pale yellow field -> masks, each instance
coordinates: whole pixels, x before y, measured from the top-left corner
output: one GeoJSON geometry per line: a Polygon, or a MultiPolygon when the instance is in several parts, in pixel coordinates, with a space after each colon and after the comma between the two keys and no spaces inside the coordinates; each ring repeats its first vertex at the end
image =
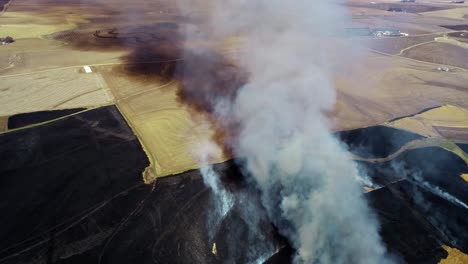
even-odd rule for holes
{"type": "Polygon", "coordinates": [[[448,254],[447,258],[443,259],[438,263],[442,264],[464,264],[468,263],[468,255],[455,248],[452,248],[448,246],[443,246],[443,247],[448,253],[448,254]]]}
{"type": "Polygon", "coordinates": [[[464,181],[468,182],[468,174],[462,174],[461,176],[463,180],[466,180],[464,181]]]}
{"type": "Polygon", "coordinates": [[[413,116],[397,120],[386,124],[389,126],[407,130],[426,136],[435,137],[439,137],[441,136],[434,127],[435,126],[454,128],[464,128],[468,129],[468,110],[463,108],[451,105],[444,105],[444,106],[429,110],[420,114],[413,116]]]}
{"type": "MultiPolygon", "coordinates": [[[[145,183],[153,182],[155,178],[179,173],[187,170],[199,168],[200,160],[199,151],[209,143],[213,134],[209,121],[200,116],[196,116],[178,102],[176,92],[179,84],[175,81],[157,82],[159,81],[143,82],[132,80],[115,70],[115,67],[98,67],[115,96],[117,105],[138,136],[152,160],[153,174],[145,174],[145,183]]],[[[215,151],[209,158],[210,163],[222,162],[228,159],[219,151],[215,151]]]]}
{"type": "Polygon", "coordinates": [[[8,116],[0,116],[0,132],[5,131],[7,130],[8,126],[8,116]]]}
{"type": "Polygon", "coordinates": [[[99,18],[103,15],[96,11],[100,7],[93,4],[87,6],[77,5],[69,6],[57,4],[52,1],[48,2],[32,0],[25,0],[23,1],[12,1],[7,11],[0,15],[0,37],[4,37],[8,35],[15,39],[15,43],[4,46],[0,46],[0,75],[5,75],[21,73],[26,73],[48,69],[93,64],[112,63],[119,62],[119,56],[125,54],[121,51],[111,51],[107,52],[91,51],[82,51],[73,49],[66,43],[45,38],[45,36],[54,33],[74,29],[80,24],[89,22],[88,18],[99,18]],[[83,12],[85,8],[89,12],[83,12]]]}
{"type": "Polygon", "coordinates": [[[0,46],[0,77],[17,74],[70,67],[78,67],[84,65],[120,63],[119,57],[126,53],[119,51],[111,51],[107,52],[91,51],[81,51],[71,49],[64,44],[56,41],[45,39],[20,39],[13,44],[4,46],[0,46]]]}
{"type": "Polygon", "coordinates": [[[44,110],[49,110],[82,107],[106,104],[112,102],[113,98],[111,93],[107,89],[103,80],[99,73],[86,74],[81,72],[81,67],[39,72],[31,74],[25,74],[16,76],[0,77],[1,86],[0,87],[0,115],[10,115],[20,113],[44,110]]]}
{"type": "Polygon", "coordinates": [[[77,23],[84,21],[81,18],[73,15],[63,16],[56,15],[56,16],[51,15],[53,10],[48,10],[50,13],[46,16],[37,16],[24,12],[17,12],[9,11],[4,13],[0,18],[0,36],[11,36],[16,39],[33,38],[38,38],[44,35],[56,32],[75,28],[77,23]]]}

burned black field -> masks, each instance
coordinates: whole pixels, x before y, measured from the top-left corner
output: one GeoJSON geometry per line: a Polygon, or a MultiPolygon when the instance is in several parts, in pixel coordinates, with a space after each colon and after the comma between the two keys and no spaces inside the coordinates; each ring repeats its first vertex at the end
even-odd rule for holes
{"type": "Polygon", "coordinates": [[[69,109],[49,111],[42,111],[27,113],[13,115],[8,118],[8,129],[14,129],[40,123],[69,115],[85,110],[84,108],[76,108],[74,109],[69,109]]]}
{"type": "Polygon", "coordinates": [[[373,126],[364,128],[338,132],[334,134],[338,139],[346,145],[350,152],[364,158],[379,158],[388,156],[396,151],[405,144],[413,140],[424,138],[417,134],[384,126],[373,126]]]}
{"type": "MultiPolygon", "coordinates": [[[[35,261],[42,263],[144,263],[148,262],[165,263],[218,263],[228,259],[244,262],[248,261],[249,245],[240,246],[225,242],[233,240],[240,244],[249,234],[244,220],[246,215],[240,215],[236,204],[222,224],[220,230],[208,240],[207,213],[211,210],[212,202],[210,190],[204,184],[198,170],[159,180],[154,185],[145,185],[142,180],[142,172],[149,163],[138,141],[115,107],[111,106],[80,113],[52,123],[0,135],[1,177],[0,205],[2,225],[0,229],[0,263],[29,263],[35,261]],[[212,253],[213,243],[217,244],[217,255],[212,253]]],[[[227,186],[234,192],[243,194],[255,212],[262,211],[256,190],[243,182],[237,169],[231,161],[216,167],[222,174],[227,186]]],[[[258,242],[267,241],[272,247],[269,257],[279,250],[288,248],[286,241],[280,237],[266,217],[258,221],[264,233],[258,238],[258,242]]]]}
{"type": "MultiPolygon", "coordinates": [[[[209,214],[213,210],[214,196],[210,188],[206,187],[198,170],[159,179],[151,185],[143,184],[141,173],[149,163],[140,144],[116,108],[111,106],[87,111],[50,123],[0,135],[0,220],[2,224],[0,228],[0,263],[227,263],[248,263],[257,260],[252,257],[257,249],[264,251],[260,263],[291,263],[294,250],[269,221],[261,205],[258,191],[237,166],[234,160],[214,166],[227,190],[236,195],[236,201],[231,210],[215,230],[209,228],[209,214]],[[246,242],[253,240],[247,221],[253,215],[259,216],[256,222],[262,232],[254,237],[254,244],[266,246],[260,249],[246,242]],[[256,214],[249,215],[239,208],[248,206],[256,214]]],[[[448,255],[441,245],[448,245],[468,253],[467,209],[434,193],[423,181],[468,204],[468,187],[459,177],[460,173],[468,172],[466,164],[457,156],[443,149],[432,147],[404,151],[392,161],[376,163],[362,161],[358,164],[381,188],[364,195],[381,222],[380,233],[390,253],[396,258],[411,263],[436,263],[448,255]]],[[[378,126],[335,134],[354,152],[369,157],[391,154],[407,142],[420,136],[391,128],[378,126]]]]}
{"type": "Polygon", "coordinates": [[[468,153],[468,144],[458,144],[459,147],[466,153],[468,153]]]}

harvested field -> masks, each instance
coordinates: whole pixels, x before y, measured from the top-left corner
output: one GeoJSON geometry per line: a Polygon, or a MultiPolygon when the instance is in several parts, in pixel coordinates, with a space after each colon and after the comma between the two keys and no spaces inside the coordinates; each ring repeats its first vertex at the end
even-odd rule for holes
{"type": "Polygon", "coordinates": [[[0,132],[6,131],[8,128],[8,116],[1,116],[0,119],[0,132]]]}
{"type": "Polygon", "coordinates": [[[5,76],[0,77],[2,85],[0,91],[0,106],[1,104],[0,115],[10,115],[37,111],[75,108],[100,105],[106,104],[114,100],[107,88],[99,73],[86,74],[78,72],[80,68],[69,68],[65,69],[5,77],[5,76]]]}
{"type": "Polygon", "coordinates": [[[458,139],[463,139],[467,138],[463,135],[468,129],[468,110],[463,108],[451,105],[445,105],[408,117],[389,122],[386,125],[397,128],[408,130],[421,135],[432,137],[444,137],[458,139]]]}
{"type": "Polygon", "coordinates": [[[442,259],[439,263],[442,264],[461,264],[468,263],[468,255],[455,248],[450,247],[448,246],[444,246],[444,248],[448,253],[448,254],[447,258],[442,259]]]}
{"type": "Polygon", "coordinates": [[[466,174],[461,174],[461,178],[464,180],[466,180],[464,181],[468,183],[468,173],[466,174]]]}
{"type": "Polygon", "coordinates": [[[465,39],[461,38],[457,38],[446,36],[442,36],[444,37],[439,37],[435,39],[437,42],[449,44],[465,49],[465,51],[468,50],[468,43],[465,39]]]}
{"type": "Polygon", "coordinates": [[[13,115],[9,117],[8,122],[8,129],[14,129],[31,125],[36,124],[66,116],[85,110],[85,108],[77,108],[73,109],[69,109],[50,111],[43,111],[35,112],[20,114],[13,115]]]}
{"type": "MultiPolygon", "coordinates": [[[[181,105],[177,95],[179,82],[154,78],[150,78],[151,81],[133,80],[124,73],[120,67],[99,67],[100,71],[109,86],[116,97],[118,106],[142,141],[153,159],[154,173],[156,177],[166,176],[199,167],[197,148],[204,143],[211,141],[214,134],[211,123],[202,115],[195,115],[185,106],[181,105]]],[[[216,163],[224,161],[228,158],[220,151],[210,156],[210,162],[216,163]]],[[[146,178],[146,182],[151,182],[155,178],[146,178]]]]}
{"type": "Polygon", "coordinates": [[[403,50],[414,47],[416,45],[420,45],[427,42],[434,41],[435,37],[442,36],[439,34],[432,34],[434,35],[413,36],[394,38],[376,38],[372,39],[367,42],[370,48],[377,51],[381,52],[395,55],[400,54],[403,50]]]}
{"type": "Polygon", "coordinates": [[[119,57],[125,54],[121,51],[98,52],[96,51],[82,51],[72,50],[64,44],[56,41],[43,39],[20,39],[13,45],[2,46],[0,54],[0,77],[42,71],[72,67],[79,67],[84,65],[120,63],[119,57]]]}
{"type": "Polygon", "coordinates": [[[451,8],[451,9],[435,11],[422,13],[423,16],[439,17],[452,19],[455,20],[453,21],[458,20],[458,24],[467,22],[462,20],[464,18],[465,14],[468,14],[468,10],[466,5],[460,4],[450,4],[451,8]]]}
{"type": "MultiPolygon", "coordinates": [[[[170,83],[170,79],[159,78],[150,72],[137,77],[153,62],[144,51],[171,49],[178,47],[176,57],[170,56],[171,60],[178,59],[181,38],[180,32],[186,30],[184,27],[198,22],[182,16],[168,4],[157,2],[149,3],[142,1],[133,4],[139,16],[138,22],[128,20],[127,14],[121,12],[116,1],[111,4],[103,2],[96,4],[77,1],[62,4],[51,1],[26,1],[20,4],[14,5],[11,11],[18,13],[17,19],[11,18],[11,23],[21,22],[21,15],[27,16],[37,12],[38,24],[43,25],[56,18],[55,24],[60,24],[60,17],[67,18],[67,12],[76,11],[76,20],[69,20],[77,23],[74,28],[57,29],[35,44],[35,52],[24,52],[32,43],[32,39],[18,39],[18,45],[6,46],[4,73],[4,77],[8,85],[15,83],[30,83],[36,80],[35,75],[20,75],[34,70],[46,71],[52,68],[73,67],[69,69],[59,69],[40,75],[41,80],[48,81],[47,78],[60,74],[63,95],[55,91],[60,85],[52,80],[48,83],[40,83],[42,95],[36,88],[27,90],[20,87],[10,93],[16,96],[6,108],[1,110],[17,113],[104,104],[113,100],[115,95],[118,106],[135,130],[147,149],[149,155],[155,157],[154,172],[148,174],[163,176],[197,167],[199,162],[194,159],[196,148],[195,143],[211,140],[213,132],[207,119],[202,115],[193,115],[192,110],[181,105],[177,98],[180,91],[178,82],[170,83]],[[73,75],[73,71],[80,73],[78,64],[89,65],[94,69],[94,74],[73,75]],[[101,77],[100,70],[112,69],[115,65],[116,70],[101,77]],[[130,50],[138,49],[140,53],[123,56],[130,50]],[[25,105],[18,104],[20,98],[29,98],[25,105]],[[137,72],[130,74],[123,68],[131,68],[137,72]],[[96,84],[91,84],[89,76],[95,76],[96,84]],[[45,6],[50,7],[50,12],[43,12],[45,6]],[[167,89],[155,90],[167,84],[167,89]],[[40,64],[47,57],[47,65],[40,64]],[[75,80],[71,83],[65,82],[68,78],[75,80]],[[119,63],[130,63],[121,67],[119,63]],[[111,93],[106,90],[108,83],[111,93]],[[104,99],[104,95],[109,95],[109,99],[104,99]],[[46,94],[53,95],[42,98],[46,94]]],[[[203,36],[198,39],[192,39],[186,44],[205,48],[219,46],[219,51],[230,51],[240,43],[237,39],[220,40],[220,44],[207,43],[203,36]]],[[[215,162],[224,161],[221,153],[209,158],[215,162]]]]}
{"type": "MultiPolygon", "coordinates": [[[[212,192],[204,184],[199,172],[195,170],[153,181],[158,177],[198,168],[198,147],[217,136],[210,116],[212,101],[224,97],[231,98],[247,78],[231,61],[225,61],[223,56],[242,47],[242,38],[237,36],[227,40],[211,39],[202,9],[183,15],[171,1],[117,0],[24,0],[15,2],[6,27],[20,37],[14,45],[0,47],[0,110],[9,114],[72,107],[84,107],[114,102],[118,106],[98,109],[38,126],[0,134],[1,166],[0,202],[1,220],[0,262],[5,263],[161,263],[250,263],[257,259],[249,254],[256,251],[246,241],[252,232],[240,208],[246,205],[238,200],[211,238],[207,218],[214,209],[212,192]],[[194,54],[180,48],[183,41],[188,48],[196,47],[194,54]],[[198,38],[187,38],[179,32],[193,32],[198,38]],[[83,74],[83,65],[89,65],[94,73],[83,74]],[[22,25],[32,28],[28,33],[22,25]]],[[[380,231],[383,241],[390,251],[410,263],[436,263],[447,256],[467,252],[466,234],[456,229],[467,225],[466,211],[416,185],[414,175],[420,173],[424,179],[465,201],[468,191],[461,175],[468,174],[465,160],[439,147],[403,151],[394,160],[385,162],[359,162],[377,184],[395,184],[365,194],[382,224],[380,231]],[[423,205],[417,203],[418,196],[429,202],[423,205]]],[[[436,65],[410,59],[364,51],[353,60],[343,60],[339,53],[354,53],[354,49],[325,38],[324,43],[333,50],[333,80],[338,88],[337,110],[329,115],[334,129],[347,129],[378,124],[440,105],[449,104],[468,109],[468,74],[460,69],[443,72],[435,71],[436,65]]],[[[402,49],[415,50],[444,30],[437,25],[460,22],[455,20],[408,13],[388,12],[373,7],[367,4],[353,9],[362,13],[355,16],[365,26],[394,27],[411,34],[430,33],[430,35],[395,39],[369,39],[375,50],[398,55],[402,49]]],[[[245,179],[233,162],[214,165],[227,189],[248,200],[253,210],[259,214],[259,235],[254,237],[256,244],[270,245],[266,263],[291,263],[291,256],[295,253],[268,220],[259,201],[258,191],[245,179]]],[[[352,152],[381,157],[393,152],[406,143],[422,136],[380,125],[357,131],[340,132],[352,152]]],[[[461,135],[457,110],[436,117],[436,125],[429,125],[435,135],[461,135]]],[[[444,7],[431,7],[423,0],[423,5],[401,4],[417,13],[444,7]]],[[[215,147],[208,162],[218,163],[230,157],[215,147]]],[[[417,119],[416,130],[426,128],[426,123],[417,119]]],[[[404,123],[401,128],[408,130],[412,125],[404,123]]]]}
{"type": "Polygon", "coordinates": [[[454,70],[450,72],[441,72],[434,70],[438,66],[395,56],[386,56],[379,54],[368,57],[364,64],[349,68],[340,73],[335,75],[335,85],[338,91],[338,99],[335,110],[331,115],[336,130],[344,130],[381,124],[398,117],[416,113],[422,110],[443,104],[457,105],[468,109],[468,90],[465,85],[468,81],[468,76],[464,70],[454,70]],[[356,83],[356,78],[361,81],[356,83]]]}
{"type": "Polygon", "coordinates": [[[443,18],[422,17],[418,15],[404,13],[384,12],[387,14],[375,15],[365,15],[365,14],[355,18],[352,25],[357,28],[393,28],[398,29],[402,32],[407,33],[411,36],[419,36],[427,34],[433,34],[450,30],[442,28],[439,25],[444,22],[450,23],[443,18]]]}
{"type": "Polygon", "coordinates": [[[464,22],[463,20],[450,18],[430,16],[425,13],[418,14],[400,13],[393,13],[392,15],[382,16],[374,20],[376,20],[386,24],[391,27],[398,28],[403,32],[409,33],[411,35],[429,34],[447,32],[452,31],[452,30],[439,26],[442,25],[456,25],[464,22]]]}
{"type": "Polygon", "coordinates": [[[422,45],[416,47],[411,49],[405,50],[401,55],[408,58],[444,65],[453,66],[468,69],[468,49],[454,45],[446,43],[437,42],[433,42],[422,45]]]}
{"type": "MultiPolygon", "coordinates": [[[[426,73],[431,67],[413,62],[409,63],[393,58],[380,56],[365,66],[366,70],[356,75],[352,74],[348,76],[356,76],[363,81],[362,86],[366,89],[372,86],[371,92],[349,92],[357,89],[355,83],[345,78],[341,81],[337,81],[339,89],[339,101],[337,106],[336,129],[348,129],[379,124],[393,118],[413,113],[428,107],[434,106],[435,102],[467,104],[463,97],[461,92],[445,91],[436,85],[427,84],[413,78],[406,73],[408,69],[411,74],[427,79],[439,78],[432,73],[426,73]],[[407,82],[417,82],[416,86],[404,91],[396,93],[394,87],[400,87],[407,82]]],[[[45,48],[52,43],[57,43],[50,40],[41,40],[45,47],[39,52],[20,54],[25,56],[16,66],[7,70],[13,73],[22,72],[40,67],[51,67],[50,63],[41,66],[39,62],[46,56],[52,59],[51,65],[69,65],[74,61],[85,64],[92,64],[93,60],[97,62],[110,61],[123,55],[125,49],[143,41],[162,43],[172,38],[175,27],[174,22],[180,27],[186,23],[198,23],[197,21],[184,19],[176,12],[161,7],[156,3],[143,4],[140,0],[136,5],[143,5],[148,11],[152,8],[164,11],[159,14],[135,11],[142,15],[137,24],[130,25],[122,13],[112,13],[112,5],[101,3],[106,8],[89,9],[90,13],[82,19],[89,21],[81,24],[75,29],[58,33],[52,36],[67,42],[71,41],[69,45],[56,47],[52,50],[45,48]],[[72,39],[84,45],[86,51],[74,44],[72,39]],[[160,25],[154,29],[148,25],[160,25]],[[57,51],[58,56],[49,56],[57,51]],[[135,29],[142,29],[136,33],[135,29]],[[95,17],[89,15],[96,13],[95,17]]],[[[137,83],[127,76],[119,79],[119,89],[111,89],[116,97],[124,97],[135,93],[144,92],[146,88],[151,89],[151,84],[145,83],[137,83]]],[[[416,18],[408,18],[398,19],[392,15],[384,18],[372,19],[376,26],[383,26],[389,23],[404,23],[411,26],[417,25],[419,31],[428,31],[432,29],[423,28],[423,24],[430,20],[430,26],[437,24],[429,18],[425,18],[423,22],[417,23],[416,18]]],[[[15,12],[30,9],[40,9],[39,5],[32,1],[21,6],[17,6],[15,12]]],[[[406,46],[416,42],[415,37],[403,43],[390,44],[390,49],[398,49],[399,45],[406,46]]],[[[460,76],[449,81],[459,85],[466,81],[460,76]]],[[[192,40],[191,45],[208,46],[201,40],[192,40]]],[[[28,44],[21,40],[16,44],[23,45],[23,51],[28,44]]],[[[228,44],[229,50],[240,43],[234,41],[234,45],[228,44]]],[[[160,80],[156,80],[157,85],[162,85],[160,80]]],[[[45,4],[53,5],[52,1],[45,4]]],[[[82,7],[87,5],[81,2],[82,7]]],[[[225,42],[220,49],[224,48],[225,42]]]]}
{"type": "Polygon", "coordinates": [[[393,12],[417,13],[436,11],[441,10],[450,9],[450,7],[441,6],[427,5],[416,3],[375,3],[371,4],[351,4],[348,6],[355,7],[361,7],[365,8],[376,9],[393,12]]]}
{"type": "Polygon", "coordinates": [[[437,126],[433,126],[433,127],[442,137],[450,139],[455,139],[466,140],[468,143],[468,126],[464,127],[451,127],[437,126]]]}
{"type": "Polygon", "coordinates": [[[69,15],[66,20],[58,15],[52,17],[50,12],[48,17],[40,16],[34,16],[30,14],[22,12],[14,12],[13,7],[16,5],[12,4],[7,12],[3,13],[1,19],[2,23],[0,26],[0,31],[2,35],[11,36],[15,39],[36,38],[55,32],[75,28],[77,23],[82,22],[81,18],[71,15],[69,15]]]}

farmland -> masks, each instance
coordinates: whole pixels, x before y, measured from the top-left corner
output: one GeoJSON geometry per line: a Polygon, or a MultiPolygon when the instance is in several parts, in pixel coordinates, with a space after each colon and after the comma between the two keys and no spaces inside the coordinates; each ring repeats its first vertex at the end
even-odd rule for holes
{"type": "Polygon", "coordinates": [[[0,77],[2,84],[2,89],[0,89],[0,103],[2,107],[0,110],[0,115],[7,115],[44,110],[62,109],[82,107],[107,104],[113,100],[112,96],[98,74],[88,74],[80,73],[79,69],[73,68],[57,70],[52,72],[41,72],[23,75],[4,77],[0,77]],[[31,88],[31,83],[36,84],[31,88]]]}
{"type": "Polygon", "coordinates": [[[399,119],[388,123],[389,126],[405,129],[426,136],[465,139],[465,136],[468,129],[468,110],[451,105],[445,105],[443,106],[428,110],[416,115],[399,119]]]}
{"type": "MultiPolygon", "coordinates": [[[[174,81],[154,80],[147,82],[129,79],[122,71],[121,67],[99,67],[100,71],[116,98],[116,103],[146,147],[152,158],[154,173],[156,177],[166,176],[198,167],[199,160],[196,152],[198,145],[211,140],[213,133],[210,122],[201,115],[194,116],[188,108],[182,105],[177,98],[178,82],[174,81]]],[[[227,159],[221,152],[212,157],[211,162],[221,162],[227,159]]],[[[146,178],[146,182],[151,182],[155,178],[146,178]]]]}
{"type": "Polygon", "coordinates": [[[7,130],[8,126],[8,118],[7,116],[3,116],[1,117],[0,118],[0,132],[7,130]]]}
{"type": "MultiPolygon", "coordinates": [[[[0,140],[2,188],[0,210],[5,213],[1,232],[5,249],[0,250],[0,263],[32,262],[75,263],[187,262],[218,263],[230,257],[240,263],[250,259],[248,243],[231,249],[230,241],[244,241],[250,232],[249,219],[241,209],[245,207],[260,214],[261,236],[255,238],[270,246],[263,263],[288,263],[295,252],[267,216],[256,188],[242,166],[245,161],[231,151],[232,140],[243,127],[228,117],[216,115],[225,101],[232,102],[251,77],[242,60],[256,58],[246,33],[249,29],[215,31],[209,16],[216,8],[200,0],[182,7],[178,1],[147,1],[13,0],[0,17],[0,38],[11,36],[16,41],[0,46],[0,140]],[[206,186],[198,169],[208,163],[213,165],[227,191],[239,197],[217,231],[211,234],[205,220],[213,210],[215,194],[206,186]]],[[[343,6],[350,16],[338,23],[342,31],[313,35],[289,34],[286,43],[312,38],[316,46],[308,52],[323,55],[324,64],[313,69],[326,74],[332,87],[332,108],[324,110],[326,124],[358,168],[373,183],[365,185],[365,196],[381,225],[380,235],[389,252],[411,263],[464,263],[468,251],[465,233],[457,227],[467,224],[463,204],[467,204],[468,124],[468,5],[428,0],[406,3],[383,1],[348,0],[343,6]],[[381,34],[343,35],[347,32],[385,32],[381,34]],[[462,202],[457,204],[439,193],[449,194],[462,202]],[[417,203],[421,197],[427,204],[417,203]],[[390,36],[385,31],[398,32],[390,36]]],[[[255,65],[265,72],[291,59],[279,56],[274,65],[255,65]]],[[[293,57],[300,66],[307,54],[297,53],[293,57]]],[[[270,91],[266,89],[257,101],[267,100],[270,91]]],[[[279,102],[275,109],[289,110],[279,102]]]]}
{"type": "Polygon", "coordinates": [[[468,49],[451,44],[440,41],[428,43],[406,50],[402,54],[402,56],[413,59],[430,62],[432,63],[457,67],[467,69],[468,67],[467,58],[468,60],[468,49]]]}

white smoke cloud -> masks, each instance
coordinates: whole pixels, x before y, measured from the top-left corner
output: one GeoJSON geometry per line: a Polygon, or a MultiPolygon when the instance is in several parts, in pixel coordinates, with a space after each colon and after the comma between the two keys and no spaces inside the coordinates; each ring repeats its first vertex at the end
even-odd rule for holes
{"type": "MultiPolygon", "coordinates": [[[[213,35],[220,38],[235,35],[242,36],[248,52],[238,58],[239,64],[251,74],[247,84],[240,89],[234,102],[222,102],[224,112],[216,113],[221,117],[228,117],[240,125],[239,133],[232,147],[237,158],[243,160],[243,164],[262,192],[262,201],[271,219],[297,250],[296,263],[338,264],[343,263],[389,263],[378,233],[378,224],[362,195],[362,185],[355,179],[366,179],[359,175],[355,164],[329,131],[323,112],[333,109],[336,95],[330,76],[333,65],[329,61],[330,44],[333,40],[332,35],[340,30],[345,20],[344,10],[338,5],[329,1],[317,1],[295,0],[291,1],[267,0],[248,1],[227,0],[210,2],[210,26],[213,35]]],[[[202,168],[203,175],[211,173],[202,168]]]]}
{"type": "Polygon", "coordinates": [[[219,229],[221,223],[233,206],[235,202],[234,195],[226,190],[222,184],[221,181],[220,175],[214,171],[213,167],[209,162],[211,156],[219,156],[221,151],[215,143],[208,141],[201,142],[192,150],[193,152],[194,158],[198,159],[201,166],[200,171],[205,185],[211,189],[214,196],[213,197],[214,207],[215,211],[210,213],[209,216],[208,223],[209,239],[212,240],[214,236],[219,229]]]}
{"type": "Polygon", "coordinates": [[[468,205],[463,202],[457,198],[447,192],[443,190],[439,187],[431,184],[423,179],[420,174],[414,174],[414,179],[418,185],[422,187],[424,189],[452,203],[462,207],[466,209],[468,209],[468,205]]]}
{"type": "MultiPolygon", "coordinates": [[[[427,181],[422,177],[422,172],[414,170],[407,169],[404,163],[391,162],[392,169],[400,176],[413,182],[418,186],[427,191],[448,201],[454,204],[462,207],[468,210],[468,205],[463,202],[456,197],[445,191],[438,186],[434,185],[427,181]]],[[[422,205],[426,201],[420,197],[420,199],[415,199],[419,202],[417,203],[422,205]]]]}

